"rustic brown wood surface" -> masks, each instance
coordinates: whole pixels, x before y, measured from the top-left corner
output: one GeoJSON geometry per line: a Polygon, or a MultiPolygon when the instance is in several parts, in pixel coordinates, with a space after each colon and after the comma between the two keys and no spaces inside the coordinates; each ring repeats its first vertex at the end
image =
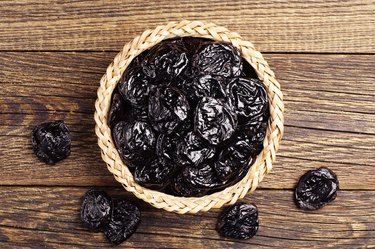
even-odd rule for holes
{"type": "Polygon", "coordinates": [[[98,186],[117,196],[126,196],[139,204],[143,213],[141,227],[133,236],[119,248],[336,248],[375,248],[375,28],[375,1],[284,1],[181,1],[49,1],[0,1],[0,197],[0,248],[93,248],[110,246],[102,234],[89,232],[81,226],[79,218],[80,197],[91,187],[98,186]],[[244,201],[255,203],[259,208],[261,225],[258,234],[250,240],[242,241],[223,239],[215,232],[215,223],[220,209],[194,215],[178,215],[155,209],[125,192],[107,171],[96,142],[93,116],[96,93],[100,78],[111,61],[123,44],[144,30],[169,21],[182,19],[212,21],[238,32],[253,42],[264,55],[280,81],[285,98],[285,135],[272,173],[266,177],[256,192],[246,197],[244,201]],[[327,165],[338,174],[341,188],[336,201],[320,210],[312,212],[298,211],[293,202],[293,189],[299,177],[307,170],[327,165]],[[48,166],[38,161],[31,151],[31,130],[37,123],[58,119],[64,119],[73,133],[72,155],[56,166],[48,166]]]}

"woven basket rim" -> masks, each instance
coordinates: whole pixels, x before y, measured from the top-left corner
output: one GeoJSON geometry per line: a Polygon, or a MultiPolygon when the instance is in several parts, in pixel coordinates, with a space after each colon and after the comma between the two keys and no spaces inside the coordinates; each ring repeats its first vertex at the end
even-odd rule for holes
{"type": "Polygon", "coordinates": [[[282,92],[273,72],[270,68],[260,52],[256,51],[252,43],[245,40],[238,34],[230,31],[223,27],[210,23],[184,20],[180,22],[170,22],[166,25],[158,26],[153,30],[147,30],[126,44],[108,67],[100,82],[100,86],[97,91],[98,97],[95,103],[95,112],[94,117],[96,124],[95,131],[98,138],[98,144],[101,149],[102,159],[106,162],[108,170],[113,173],[116,180],[121,183],[126,190],[133,193],[137,197],[149,203],[155,207],[178,213],[195,213],[201,211],[207,211],[212,208],[219,208],[226,204],[232,204],[250,192],[254,191],[265,175],[269,173],[272,168],[272,163],[275,159],[284,128],[284,120],[283,113],[284,109],[282,92]],[[163,40],[183,36],[188,36],[206,38],[230,43],[240,50],[242,58],[249,62],[265,85],[268,94],[270,110],[270,116],[264,141],[264,148],[258,156],[246,175],[243,179],[221,191],[200,197],[179,197],[145,188],[137,184],[128,168],[122,161],[112,140],[110,129],[107,124],[108,114],[112,93],[122,74],[134,57],[163,40]]]}

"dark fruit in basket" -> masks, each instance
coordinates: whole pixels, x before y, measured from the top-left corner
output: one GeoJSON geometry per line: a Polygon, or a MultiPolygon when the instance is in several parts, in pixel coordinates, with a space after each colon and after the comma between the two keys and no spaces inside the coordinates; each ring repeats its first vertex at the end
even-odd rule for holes
{"type": "Polygon", "coordinates": [[[238,76],[242,73],[242,60],[239,52],[236,48],[229,44],[223,43],[208,43],[203,45],[200,49],[197,54],[194,55],[192,62],[193,71],[197,74],[212,75],[217,75],[225,77],[229,77],[238,76]]]}
{"type": "Polygon", "coordinates": [[[166,134],[172,133],[179,124],[187,119],[190,108],[189,104],[185,97],[178,89],[170,87],[164,87],[156,88],[150,93],[148,108],[148,115],[152,125],[154,129],[161,133],[166,134]]]}
{"type": "Polygon", "coordinates": [[[104,191],[98,190],[89,190],[83,197],[81,208],[81,219],[85,227],[89,228],[91,230],[96,231],[101,230],[109,224],[112,207],[112,200],[110,196],[104,191]]]}
{"type": "Polygon", "coordinates": [[[266,89],[258,78],[253,68],[241,57],[238,49],[231,45],[201,38],[181,37],[165,40],[134,58],[121,77],[117,89],[120,95],[114,91],[109,116],[109,121],[112,131],[112,138],[121,157],[132,173],[136,182],[145,187],[184,197],[199,196],[214,193],[238,182],[244,177],[262,149],[269,116],[269,109],[266,89]]]}
{"type": "Polygon", "coordinates": [[[268,102],[267,93],[264,87],[262,82],[258,79],[246,78],[234,78],[228,83],[227,89],[233,105],[239,118],[249,119],[262,114],[265,113],[268,108],[268,102]]]}
{"type": "Polygon", "coordinates": [[[215,153],[215,148],[193,132],[193,130],[181,138],[179,142],[176,147],[176,160],[179,165],[183,166],[194,165],[198,165],[214,157],[215,153]]]}
{"type": "Polygon", "coordinates": [[[339,182],[334,172],[327,168],[322,167],[318,169],[309,171],[304,174],[300,179],[295,190],[295,200],[298,207],[302,209],[309,210],[314,210],[319,209],[331,202],[335,199],[337,195],[337,191],[339,187],[339,182]]]}
{"type": "Polygon", "coordinates": [[[156,141],[156,137],[151,127],[148,123],[139,121],[134,121],[129,123],[122,121],[115,125],[112,136],[113,136],[116,145],[123,160],[126,161],[128,166],[133,167],[138,164],[141,165],[149,161],[153,157],[155,149],[156,141]]]}
{"type": "Polygon", "coordinates": [[[37,157],[42,161],[48,164],[54,164],[64,159],[70,155],[70,151],[71,143],[70,133],[67,127],[63,121],[56,121],[54,122],[42,123],[34,128],[32,132],[32,142],[33,150],[37,157]]]}
{"type": "Polygon", "coordinates": [[[109,223],[104,230],[104,234],[111,243],[115,245],[118,245],[130,237],[137,229],[141,221],[141,213],[138,207],[133,203],[127,200],[114,200],[113,209],[111,217],[109,223]]]}
{"type": "Polygon", "coordinates": [[[225,209],[219,216],[217,226],[217,230],[219,234],[225,237],[236,239],[248,239],[252,237],[257,233],[259,225],[258,216],[258,212],[257,207],[253,204],[248,204],[240,202],[225,209]]]}
{"type": "Polygon", "coordinates": [[[210,143],[214,145],[218,145],[225,140],[229,139],[235,131],[237,127],[237,117],[235,113],[228,104],[227,105],[219,100],[209,97],[205,97],[198,103],[195,114],[194,127],[196,132],[203,138],[210,143]]]}
{"type": "Polygon", "coordinates": [[[143,60],[142,64],[144,73],[149,77],[153,79],[154,84],[165,84],[171,81],[175,77],[179,76],[187,66],[189,61],[186,49],[182,46],[178,44],[169,42],[167,42],[154,46],[143,60]]]}

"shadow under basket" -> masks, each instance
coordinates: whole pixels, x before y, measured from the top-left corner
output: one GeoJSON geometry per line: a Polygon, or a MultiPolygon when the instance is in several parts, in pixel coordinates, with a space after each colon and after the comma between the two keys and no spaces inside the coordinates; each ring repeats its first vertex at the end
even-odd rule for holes
{"type": "Polygon", "coordinates": [[[273,72],[270,68],[260,52],[256,51],[252,43],[244,40],[240,35],[229,30],[211,23],[205,23],[197,21],[184,21],[178,22],[171,22],[163,26],[159,26],[152,30],[147,30],[125,45],[121,52],[117,54],[113,61],[108,67],[100,82],[100,86],[97,91],[98,97],[95,104],[95,112],[94,116],[96,124],[95,131],[98,138],[98,144],[101,149],[102,159],[106,162],[108,169],[114,176],[117,181],[123,185],[126,190],[155,207],[182,214],[187,213],[196,213],[200,211],[207,211],[213,208],[219,208],[226,204],[233,204],[248,193],[254,191],[265,175],[269,173],[272,168],[283,132],[283,113],[284,109],[282,92],[273,72]],[[263,82],[268,93],[270,117],[268,121],[266,136],[263,143],[264,147],[243,179],[221,191],[200,197],[179,197],[145,188],[135,182],[132,174],[121,159],[112,139],[110,128],[107,124],[108,112],[110,108],[112,92],[120,79],[122,74],[132,60],[142,52],[167,39],[186,36],[206,38],[229,43],[238,48],[242,56],[255,70],[258,76],[263,82]]]}

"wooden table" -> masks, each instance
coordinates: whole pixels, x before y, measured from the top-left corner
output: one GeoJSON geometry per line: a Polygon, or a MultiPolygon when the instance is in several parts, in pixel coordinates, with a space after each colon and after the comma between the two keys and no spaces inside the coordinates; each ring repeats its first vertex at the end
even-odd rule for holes
{"type": "Polygon", "coordinates": [[[0,3],[0,171],[0,248],[89,248],[108,247],[109,244],[101,233],[91,233],[81,226],[79,215],[80,197],[93,186],[103,188],[114,195],[130,198],[140,205],[142,212],[142,222],[137,232],[118,248],[261,248],[266,247],[289,248],[375,248],[375,13],[375,2],[371,0],[329,1],[325,0],[307,1],[266,0],[204,1],[169,0],[107,1],[2,1],[0,3]],[[144,30],[169,21],[183,19],[211,21],[240,33],[262,51],[281,83],[285,98],[285,135],[272,173],[267,176],[255,193],[247,196],[244,201],[258,204],[260,215],[260,230],[251,240],[241,241],[220,238],[214,229],[219,210],[191,215],[180,215],[155,209],[125,192],[109,173],[101,159],[94,132],[93,111],[99,81],[107,66],[124,44],[144,30]],[[297,209],[293,202],[293,189],[299,177],[307,170],[322,166],[329,167],[337,173],[342,187],[335,202],[318,211],[306,212],[297,209]],[[63,118],[71,129],[73,139],[71,157],[54,166],[46,165],[38,161],[32,152],[30,132],[39,123],[63,118]]]}

